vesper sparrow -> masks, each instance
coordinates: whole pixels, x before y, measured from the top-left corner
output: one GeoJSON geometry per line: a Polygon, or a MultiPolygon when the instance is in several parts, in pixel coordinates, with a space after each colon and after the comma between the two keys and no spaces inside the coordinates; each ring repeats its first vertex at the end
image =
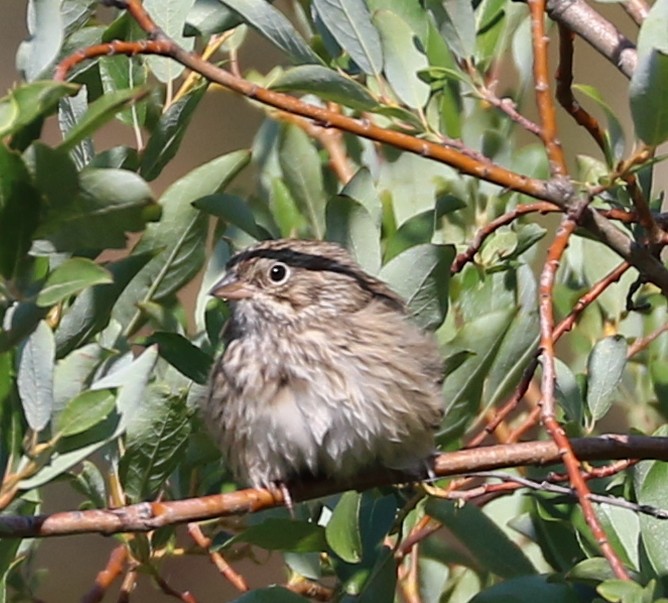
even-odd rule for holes
{"type": "Polygon", "coordinates": [[[341,246],[327,242],[283,239],[262,242],[230,258],[225,276],[212,288],[212,294],[231,303],[231,315],[224,332],[226,347],[213,370],[204,412],[236,480],[254,487],[268,487],[308,476],[327,476],[339,481],[370,468],[419,469],[434,451],[434,431],[439,425],[444,411],[441,398],[442,360],[434,339],[410,321],[403,301],[386,284],[364,272],[341,246]]]}

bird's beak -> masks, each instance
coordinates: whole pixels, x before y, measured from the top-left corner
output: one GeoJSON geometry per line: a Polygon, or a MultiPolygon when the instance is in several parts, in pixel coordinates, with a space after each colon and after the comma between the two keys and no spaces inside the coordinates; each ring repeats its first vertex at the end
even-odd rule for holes
{"type": "Polygon", "coordinates": [[[253,292],[250,286],[239,279],[233,272],[229,272],[220,280],[216,283],[210,291],[209,294],[221,299],[230,300],[239,300],[248,298],[252,296],[253,292]]]}

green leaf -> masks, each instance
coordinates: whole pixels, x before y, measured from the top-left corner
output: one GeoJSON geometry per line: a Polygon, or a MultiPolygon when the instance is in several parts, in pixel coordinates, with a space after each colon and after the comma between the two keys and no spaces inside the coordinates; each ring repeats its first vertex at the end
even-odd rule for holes
{"type": "Polygon", "coordinates": [[[153,199],[151,190],[143,179],[128,170],[87,168],[80,173],[80,194],[59,207],[50,207],[48,215],[40,226],[34,237],[48,240],[59,251],[75,251],[81,249],[99,250],[106,248],[118,248],[125,247],[127,243],[126,233],[143,230],[147,222],[159,220],[161,213],[161,208],[153,199]]]}
{"type": "Polygon", "coordinates": [[[637,66],[633,73],[629,89],[632,115],[637,135],[648,145],[658,145],[668,140],[668,109],[664,100],[668,92],[668,52],[654,49],[648,55],[639,57],[637,66]]]}
{"type": "Polygon", "coordinates": [[[597,586],[597,592],[608,601],[616,603],[627,603],[647,601],[653,599],[647,599],[643,597],[643,586],[628,580],[612,579],[604,582],[597,586]]]}
{"type": "MultiPolygon", "coordinates": [[[[668,522],[645,514],[639,514],[640,524],[641,541],[651,565],[657,575],[665,575],[668,571],[668,548],[666,544],[668,540],[668,522]]],[[[638,503],[659,508],[666,508],[666,484],[668,484],[668,463],[654,461],[645,464],[649,467],[640,486],[636,488],[638,503]]]]}
{"type": "Polygon", "coordinates": [[[177,291],[199,271],[203,264],[208,221],[206,215],[192,207],[191,203],[202,197],[222,190],[250,161],[250,153],[242,150],[219,157],[195,169],[169,187],[159,200],[164,213],[159,223],[148,227],[132,254],[149,252],[157,254],[135,277],[124,291],[114,308],[112,316],[130,332],[137,326],[140,316],[137,304],[152,301],[158,302],[177,291]]]}
{"type": "MultiPolygon", "coordinates": [[[[62,410],[69,401],[85,390],[90,382],[94,372],[109,354],[97,343],[92,343],[79,347],[57,362],[54,374],[54,411],[58,412],[62,410]]],[[[56,350],[58,349],[56,337],[56,350]]]]}
{"type": "Polygon", "coordinates": [[[236,226],[254,238],[259,240],[263,238],[262,233],[256,222],[252,211],[247,201],[237,195],[224,194],[218,194],[208,195],[199,199],[193,203],[193,206],[212,215],[219,217],[225,222],[236,226]]]}
{"type": "Polygon", "coordinates": [[[19,353],[17,376],[17,385],[26,419],[30,428],[36,431],[41,431],[48,423],[51,416],[53,405],[53,378],[55,358],[55,343],[52,331],[43,319],[21,347],[19,353]]]}
{"type": "Polygon", "coordinates": [[[119,435],[119,423],[117,414],[113,413],[86,432],[61,439],[58,444],[58,449],[50,457],[47,464],[36,474],[19,482],[19,488],[25,490],[36,488],[48,483],[69,470],[119,435]]]}
{"type": "MultiPolygon", "coordinates": [[[[119,90],[124,90],[143,86],[146,82],[147,70],[140,58],[121,55],[113,55],[99,58],[98,67],[104,94],[112,94],[119,90]]],[[[145,125],[147,110],[146,103],[133,103],[129,108],[120,112],[116,115],[117,119],[123,123],[132,127],[139,127],[145,125]]]]}
{"type": "MultiPolygon", "coordinates": [[[[163,31],[181,47],[188,51],[192,50],[194,46],[194,39],[184,37],[183,32],[187,17],[194,4],[194,0],[144,0],[143,6],[155,21],[158,27],[163,31]]],[[[180,76],[185,68],[170,57],[148,56],[147,63],[155,77],[163,83],[168,83],[180,76]]]]}
{"type": "Polygon", "coordinates": [[[154,128],[143,152],[139,172],[141,176],[150,181],[157,177],[168,162],[174,158],[193,116],[194,112],[207,90],[207,86],[200,86],[185,97],[170,105],[167,111],[161,114],[160,118],[154,128]]]}
{"type": "Polygon", "coordinates": [[[132,354],[126,355],[125,362],[119,361],[117,366],[113,366],[113,371],[93,383],[92,389],[120,388],[116,401],[116,405],[121,417],[116,434],[117,435],[123,432],[128,424],[132,422],[142,406],[146,397],[146,389],[155,367],[158,357],[157,345],[147,348],[138,358],[133,358],[132,354]]]}
{"type": "Polygon", "coordinates": [[[16,60],[17,69],[22,72],[24,79],[31,81],[39,77],[45,70],[58,56],[64,36],[63,22],[60,11],[60,2],[47,2],[36,0],[30,0],[28,14],[28,30],[30,34],[29,39],[21,43],[18,50],[16,60]]]}
{"type": "Polygon", "coordinates": [[[326,527],[326,534],[327,542],[333,551],[342,559],[348,563],[359,563],[362,558],[362,544],[360,534],[359,516],[361,501],[361,494],[354,491],[348,491],[341,496],[326,527]]]}
{"type": "Polygon", "coordinates": [[[380,268],[381,262],[380,235],[380,227],[362,204],[345,196],[339,195],[330,200],[326,207],[326,231],[325,238],[330,241],[337,242],[349,250],[358,263],[370,274],[376,274],[380,268]]]}
{"type": "Polygon", "coordinates": [[[322,171],[319,155],[315,146],[305,132],[296,126],[286,126],[282,131],[282,137],[279,153],[279,161],[287,187],[302,211],[308,218],[314,237],[320,240],[323,236],[325,227],[325,196],[322,171]]]}
{"type": "Polygon", "coordinates": [[[130,103],[138,101],[149,93],[146,87],[137,87],[131,89],[119,90],[102,96],[90,104],[80,121],[69,130],[59,148],[69,151],[73,150],[79,143],[97,131],[103,125],[114,117],[117,113],[126,108],[130,103]]]}
{"type": "Polygon", "coordinates": [[[32,83],[22,85],[14,89],[6,96],[0,99],[0,139],[13,134],[38,119],[47,117],[57,110],[60,99],[75,92],[79,88],[75,85],[49,81],[37,81],[32,83]]]}
{"type": "Polygon", "coordinates": [[[363,0],[314,0],[313,7],[324,24],[342,49],[346,51],[363,72],[372,75],[377,75],[381,73],[383,60],[382,48],[379,35],[372,22],[370,12],[363,0]]]}
{"type": "Polygon", "coordinates": [[[75,476],[72,485],[76,489],[89,499],[94,508],[106,508],[108,503],[108,497],[105,479],[102,473],[95,464],[89,461],[83,461],[80,473],[75,476]]]}
{"type": "Polygon", "coordinates": [[[162,332],[155,332],[140,344],[145,345],[157,344],[160,355],[185,376],[200,384],[207,383],[213,358],[191,343],[184,337],[176,333],[162,332]]]}
{"type": "Polygon", "coordinates": [[[485,379],[490,365],[494,360],[515,313],[515,307],[478,316],[467,321],[458,332],[456,337],[448,343],[448,358],[465,352],[465,359],[451,372],[447,375],[444,383],[443,394],[446,401],[446,419],[439,434],[439,441],[447,442],[460,435],[479,410],[485,379]]]}
{"type": "Polygon", "coordinates": [[[572,421],[578,426],[582,424],[584,413],[584,406],[579,386],[576,378],[568,365],[559,359],[555,357],[555,370],[556,374],[555,393],[559,404],[567,415],[568,419],[572,421]]]}
{"type": "Polygon", "coordinates": [[[189,12],[184,30],[186,35],[200,35],[206,37],[232,29],[242,23],[241,17],[232,10],[227,7],[222,5],[218,0],[196,0],[194,6],[189,12]]]}
{"type": "Polygon", "coordinates": [[[189,415],[184,399],[171,394],[160,386],[155,386],[150,388],[127,426],[126,441],[126,449],[119,466],[119,471],[126,494],[134,502],[153,498],[168,477],[181,461],[183,453],[187,445],[191,430],[189,415]]]}
{"type": "Polygon", "coordinates": [[[475,55],[476,43],[476,30],[474,9],[472,4],[466,0],[452,0],[444,6],[445,10],[441,33],[451,50],[461,59],[469,60],[475,55]]]}
{"type": "Polygon", "coordinates": [[[668,40],[665,33],[668,29],[668,0],[656,0],[639,30],[637,47],[638,57],[637,64],[632,76],[629,89],[631,110],[636,132],[643,141],[650,145],[657,145],[668,139],[668,107],[665,102],[668,91],[668,40]]]}
{"type": "Polygon", "coordinates": [[[608,124],[608,128],[605,134],[606,150],[606,157],[610,166],[613,166],[615,161],[621,161],[625,150],[625,137],[623,128],[614,112],[605,99],[601,92],[592,86],[582,85],[574,85],[573,89],[582,93],[595,102],[603,111],[606,117],[608,124]]]}
{"type": "Polygon", "coordinates": [[[621,381],[626,363],[626,357],[628,346],[625,338],[620,335],[603,338],[595,344],[587,361],[588,380],[586,401],[594,422],[603,417],[610,409],[617,387],[621,381]]]}
{"type": "Polygon", "coordinates": [[[355,601],[359,603],[375,603],[379,601],[391,601],[395,597],[397,582],[397,570],[393,552],[389,547],[383,545],[368,578],[365,581],[355,601]]]}
{"type": "Polygon", "coordinates": [[[533,565],[518,546],[486,515],[476,505],[466,504],[460,507],[453,502],[431,497],[427,500],[425,512],[444,524],[447,528],[469,552],[480,566],[502,578],[509,579],[523,575],[536,574],[536,570],[533,565]]]}
{"type": "Polygon", "coordinates": [[[543,603],[582,603],[582,599],[573,586],[560,582],[554,582],[549,574],[539,576],[524,576],[503,582],[481,592],[471,599],[469,603],[512,603],[525,601],[529,592],[532,601],[539,601],[543,603]]]}
{"type": "Polygon", "coordinates": [[[88,287],[99,284],[112,283],[113,279],[109,271],[88,258],[69,258],[50,274],[38,295],[37,300],[37,306],[51,306],[88,287]]]}
{"type": "Polygon", "coordinates": [[[108,325],[113,307],[119,297],[132,278],[155,256],[153,253],[136,254],[106,265],[105,269],[112,275],[113,283],[97,285],[82,292],[65,312],[59,323],[55,334],[56,338],[57,354],[60,358],[88,341],[108,325]]]}
{"type": "Polygon", "coordinates": [[[354,200],[363,205],[373,219],[374,223],[380,227],[382,218],[383,207],[369,169],[365,167],[361,167],[342,189],[340,195],[354,200]]]}
{"type": "Polygon", "coordinates": [[[430,86],[418,76],[418,72],[428,67],[427,57],[416,47],[417,38],[405,21],[391,11],[381,10],[375,14],[373,20],[380,34],[384,57],[384,72],[390,85],[401,101],[406,105],[414,109],[420,109],[426,105],[430,94],[430,86]]]}
{"type": "Polygon", "coordinates": [[[41,201],[38,193],[33,184],[27,169],[20,156],[0,143],[0,206],[0,274],[10,280],[29,250],[33,234],[38,224],[41,201]]]}
{"type": "Polygon", "coordinates": [[[448,290],[450,274],[450,266],[454,258],[455,250],[453,245],[442,245],[424,244],[407,249],[387,263],[381,270],[379,276],[384,280],[400,295],[405,299],[411,313],[423,328],[434,329],[442,324],[448,308],[448,290]]]}
{"type": "Polygon", "coordinates": [[[223,4],[237,12],[249,25],[258,31],[289,56],[292,61],[298,64],[308,63],[321,64],[321,59],[311,49],[287,18],[269,3],[262,0],[220,0],[223,4]]]}
{"type": "Polygon", "coordinates": [[[84,432],[104,420],[112,411],[115,407],[115,396],[114,391],[107,389],[87,391],[70,400],[61,413],[57,415],[54,426],[55,432],[63,436],[70,436],[84,432]]]}
{"type": "Polygon", "coordinates": [[[325,529],[317,524],[280,518],[268,518],[260,523],[249,527],[237,535],[225,542],[224,547],[228,548],[235,543],[244,542],[255,545],[268,550],[275,550],[305,553],[306,552],[320,552],[326,550],[325,529]]]}
{"type": "Polygon", "coordinates": [[[268,86],[274,90],[307,93],[313,94],[324,100],[330,101],[361,111],[372,111],[377,108],[378,103],[367,89],[354,80],[328,68],[318,65],[302,65],[287,70],[268,86]]]}

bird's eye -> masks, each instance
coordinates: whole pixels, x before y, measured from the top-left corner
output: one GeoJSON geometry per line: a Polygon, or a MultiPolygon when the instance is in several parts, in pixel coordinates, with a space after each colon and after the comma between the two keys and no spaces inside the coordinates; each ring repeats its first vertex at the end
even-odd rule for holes
{"type": "Polygon", "coordinates": [[[269,272],[269,276],[272,282],[276,284],[280,284],[286,281],[289,273],[288,268],[286,265],[280,262],[277,262],[271,266],[269,272]]]}

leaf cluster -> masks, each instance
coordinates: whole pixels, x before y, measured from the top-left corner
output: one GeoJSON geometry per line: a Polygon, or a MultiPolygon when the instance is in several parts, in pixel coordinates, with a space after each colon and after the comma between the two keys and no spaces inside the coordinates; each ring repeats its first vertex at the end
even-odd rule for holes
{"type": "MultiPolygon", "coordinates": [[[[93,0],[30,1],[29,39],[18,49],[17,64],[26,80],[0,100],[0,506],[11,514],[38,515],[42,489],[63,480],[81,494],[82,508],[117,507],[142,500],[178,499],[229,490],[235,486],[196,413],[213,362],[228,309],[207,294],[233,252],[257,240],[274,237],[322,238],[343,244],[369,273],[378,275],[406,299],[414,320],[437,333],[447,369],[443,390],[446,417],[437,435],[442,449],[461,447],[511,395],[536,356],[539,330],[537,267],[555,222],[524,217],[491,232],[460,272],[451,275],[452,263],[484,225],[527,202],[527,197],[410,153],[387,148],[268,110],[249,147],[216,157],[176,180],[156,199],[150,184],[173,160],[209,85],[164,57],[111,55],[76,64],[67,84],[49,80],[56,63],[75,50],[116,39],[135,41],[145,36],[128,14],[119,11],[106,23],[93,0]],[[107,124],[132,130],[138,144],[100,149],[99,130],[107,124]],[[57,120],[63,139],[52,146],[43,141],[45,121],[57,120]],[[196,291],[194,303],[184,303],[181,293],[187,285],[196,291]]],[[[290,19],[265,0],[145,0],[144,5],[164,31],[186,48],[220,49],[224,62],[243,55],[249,26],[273,44],[285,59],[268,74],[246,74],[255,84],[317,104],[335,103],[341,112],[382,127],[446,145],[460,140],[476,156],[532,178],[547,178],[548,162],[541,142],[524,143],[510,114],[490,105],[487,83],[504,68],[515,74],[505,93],[522,110],[531,85],[529,16],[524,5],[503,0],[436,2],[369,0],[294,2],[290,19]]],[[[480,507],[430,497],[412,500],[411,491],[345,493],[298,509],[294,519],[282,511],[257,515],[233,535],[217,524],[207,527],[213,551],[246,555],[257,548],[282,552],[292,582],[329,580],[341,601],[393,601],[398,588],[417,587],[423,600],[485,603],[541,597],[549,601],[661,601],[666,588],[668,526],[661,520],[603,504],[597,508],[614,549],[633,574],[634,582],[614,581],[574,501],[546,493],[502,498],[480,507]],[[422,541],[413,556],[398,561],[394,549],[425,525],[430,516],[448,529],[422,541]]],[[[558,357],[556,379],[559,418],[570,436],[598,433],[610,420],[617,430],[653,432],[668,418],[667,340],[659,337],[630,358],[630,345],[666,324],[666,300],[649,285],[639,289],[645,313],[629,312],[625,297],[637,274],[632,269],[588,306],[558,357]]],[[[665,31],[667,1],[658,0],[638,39],[639,67],[629,88],[636,136],[653,145],[667,139],[665,31]]],[[[625,151],[625,133],[598,90],[580,88],[609,120],[601,158],[574,156],[574,180],[606,190],[594,202],[599,209],[631,208],[630,191],[611,174],[625,151]]],[[[553,302],[559,319],[568,316],[577,301],[620,262],[613,252],[583,232],[573,237],[558,275],[553,302]]],[[[648,461],[593,486],[591,490],[656,506],[665,505],[665,464],[648,461]]],[[[37,541],[0,541],[0,598],[27,596],[35,586],[30,560],[37,541]]],[[[170,527],[125,543],[134,559],[154,577],[177,547],[178,531],[170,527]]],[[[304,598],[280,586],[246,593],[238,601],[300,601],[304,598]]],[[[652,191],[652,165],[637,172],[654,211],[661,197],[652,191]]],[[[521,407],[505,430],[523,426],[532,409],[521,407]]]]}

